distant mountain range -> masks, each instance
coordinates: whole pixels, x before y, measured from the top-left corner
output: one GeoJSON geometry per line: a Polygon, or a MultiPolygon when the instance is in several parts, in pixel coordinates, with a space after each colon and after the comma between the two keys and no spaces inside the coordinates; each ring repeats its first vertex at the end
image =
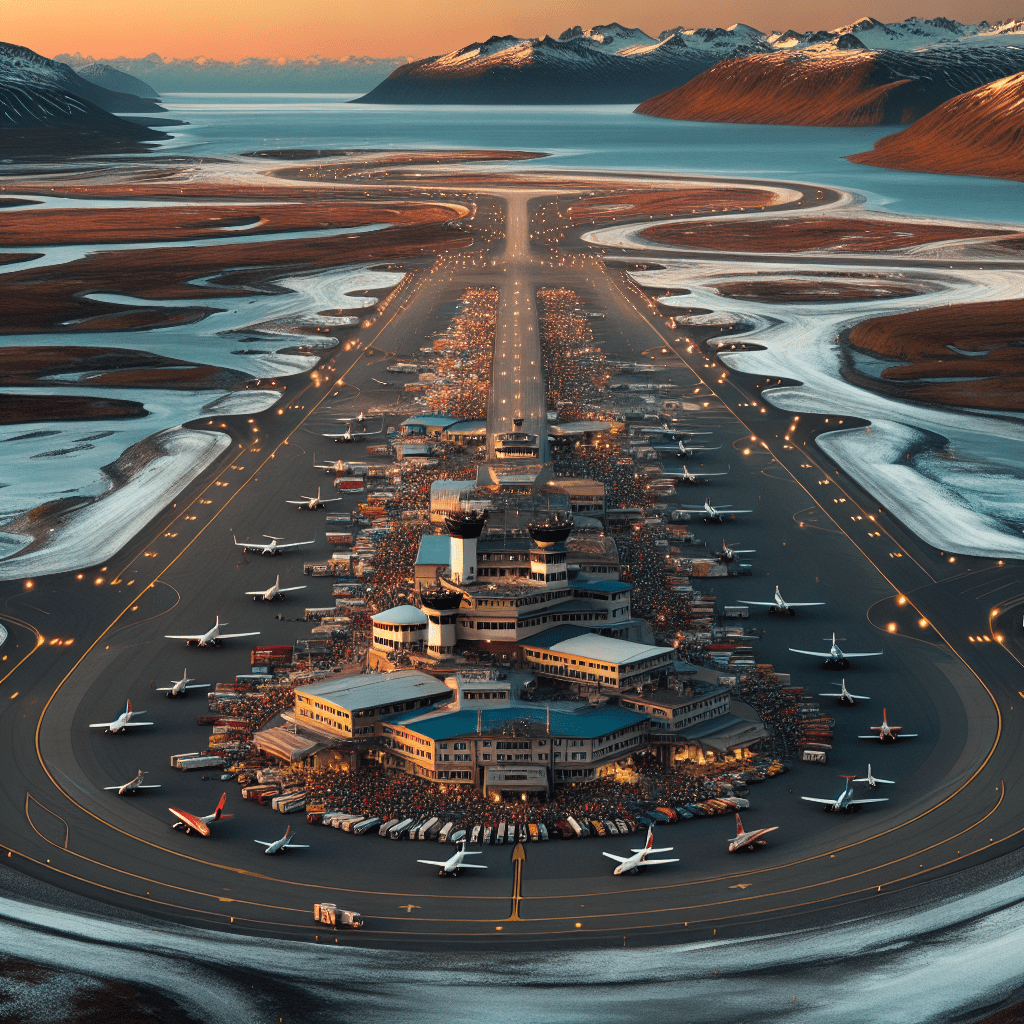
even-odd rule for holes
{"type": "Polygon", "coordinates": [[[160,94],[173,92],[314,93],[362,93],[371,89],[409,59],[404,57],[386,58],[354,57],[339,59],[312,56],[300,59],[248,58],[235,62],[218,61],[201,57],[189,59],[166,59],[155,53],[139,58],[120,57],[99,59],[76,54],[59,54],[57,58],[84,75],[90,67],[100,66],[141,79],[160,94]]]}
{"type": "Polygon", "coordinates": [[[115,115],[120,114],[150,115],[164,111],[157,99],[109,89],[77,74],[65,64],[45,58],[27,48],[0,42],[0,154],[6,157],[84,152],[136,150],[144,147],[144,143],[166,138],[164,134],[153,131],[142,122],[148,120],[159,122],[160,118],[142,117],[132,121],[115,115]]]}
{"type": "Polygon", "coordinates": [[[1024,71],[953,97],[906,129],[876,141],[873,151],[850,157],[853,162],[911,171],[964,175],[976,175],[1024,180],[1024,146],[1024,71]]]}
{"type": "Polygon", "coordinates": [[[820,55],[851,51],[917,52],[924,48],[955,48],[965,66],[975,63],[974,46],[1024,46],[1024,21],[969,25],[943,18],[910,20],[886,25],[870,17],[829,31],[765,33],[742,24],[726,28],[671,29],[656,36],[615,23],[585,30],[576,25],[556,38],[525,39],[498,35],[445,54],[405,64],[358,101],[369,103],[464,104],[542,104],[635,103],[684,84],[726,60],[759,55],[804,53],[820,55]]]}

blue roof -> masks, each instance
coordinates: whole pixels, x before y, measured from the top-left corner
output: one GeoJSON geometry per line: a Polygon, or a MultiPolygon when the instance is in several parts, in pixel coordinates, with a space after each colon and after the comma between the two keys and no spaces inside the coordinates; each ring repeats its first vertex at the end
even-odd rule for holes
{"type": "MultiPolygon", "coordinates": [[[[544,725],[548,717],[547,705],[528,704],[492,709],[429,712],[425,709],[404,712],[379,719],[384,723],[401,726],[435,741],[476,734],[479,714],[483,733],[492,735],[505,724],[526,720],[544,725]]],[[[571,711],[551,706],[550,711],[550,735],[555,736],[589,738],[597,738],[647,720],[648,716],[617,706],[594,708],[589,705],[580,705],[571,711]]]]}
{"type": "Polygon", "coordinates": [[[554,644],[577,637],[591,634],[593,630],[574,625],[563,624],[555,626],[526,638],[518,642],[518,646],[526,645],[547,648],[551,648],[554,644]]]}
{"type": "Polygon", "coordinates": [[[459,418],[427,414],[425,415],[415,415],[408,418],[401,423],[402,427],[413,426],[434,427],[445,428],[460,422],[459,418]]]}
{"type": "Polygon", "coordinates": [[[451,560],[451,537],[446,534],[427,534],[422,537],[420,543],[415,565],[449,565],[451,560]]]}
{"type": "Polygon", "coordinates": [[[581,590],[588,590],[600,592],[617,593],[625,591],[632,591],[633,585],[627,582],[607,580],[596,580],[589,582],[576,580],[569,583],[571,588],[581,590]]]}

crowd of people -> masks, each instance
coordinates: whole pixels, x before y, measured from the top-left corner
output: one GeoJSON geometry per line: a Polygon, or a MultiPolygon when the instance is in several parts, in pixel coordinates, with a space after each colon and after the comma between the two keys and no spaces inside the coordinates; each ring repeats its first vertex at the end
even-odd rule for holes
{"type": "Polygon", "coordinates": [[[801,750],[799,745],[805,734],[804,726],[799,711],[801,705],[799,688],[784,687],[769,665],[739,677],[739,685],[741,698],[756,711],[769,733],[769,739],[761,743],[764,750],[780,760],[795,759],[801,750]]]}
{"type": "Polygon", "coordinates": [[[548,288],[537,291],[542,353],[546,378],[548,407],[559,410],[564,419],[575,420],[594,418],[596,412],[606,401],[606,389],[610,376],[603,355],[595,345],[590,319],[580,308],[581,300],[575,291],[564,288],[548,288]]]}

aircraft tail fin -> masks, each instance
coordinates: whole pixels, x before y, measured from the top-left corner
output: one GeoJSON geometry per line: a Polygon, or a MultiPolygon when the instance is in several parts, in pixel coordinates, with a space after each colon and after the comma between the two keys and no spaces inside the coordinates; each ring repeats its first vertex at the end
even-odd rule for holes
{"type": "Polygon", "coordinates": [[[645,845],[645,849],[649,850],[653,848],[654,836],[653,830],[653,826],[649,826],[648,834],[647,839],[645,845]]]}
{"type": "Polygon", "coordinates": [[[132,706],[129,698],[126,702],[126,713],[131,716],[132,713],[132,706]]]}
{"type": "Polygon", "coordinates": [[[736,822],[737,836],[742,835],[744,831],[741,821],[740,814],[736,812],[736,822]]]}
{"type": "Polygon", "coordinates": [[[214,820],[219,820],[224,816],[223,811],[226,804],[226,791],[220,799],[215,809],[214,816],[214,820]]]}

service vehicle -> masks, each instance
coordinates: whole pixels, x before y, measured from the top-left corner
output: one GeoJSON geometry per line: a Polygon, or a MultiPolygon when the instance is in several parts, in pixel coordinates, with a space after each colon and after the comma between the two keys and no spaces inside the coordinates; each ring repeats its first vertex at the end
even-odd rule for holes
{"type": "Polygon", "coordinates": [[[314,918],[315,922],[334,929],[349,928],[357,929],[365,926],[362,916],[356,912],[339,908],[334,903],[316,903],[314,907],[314,918]]]}

